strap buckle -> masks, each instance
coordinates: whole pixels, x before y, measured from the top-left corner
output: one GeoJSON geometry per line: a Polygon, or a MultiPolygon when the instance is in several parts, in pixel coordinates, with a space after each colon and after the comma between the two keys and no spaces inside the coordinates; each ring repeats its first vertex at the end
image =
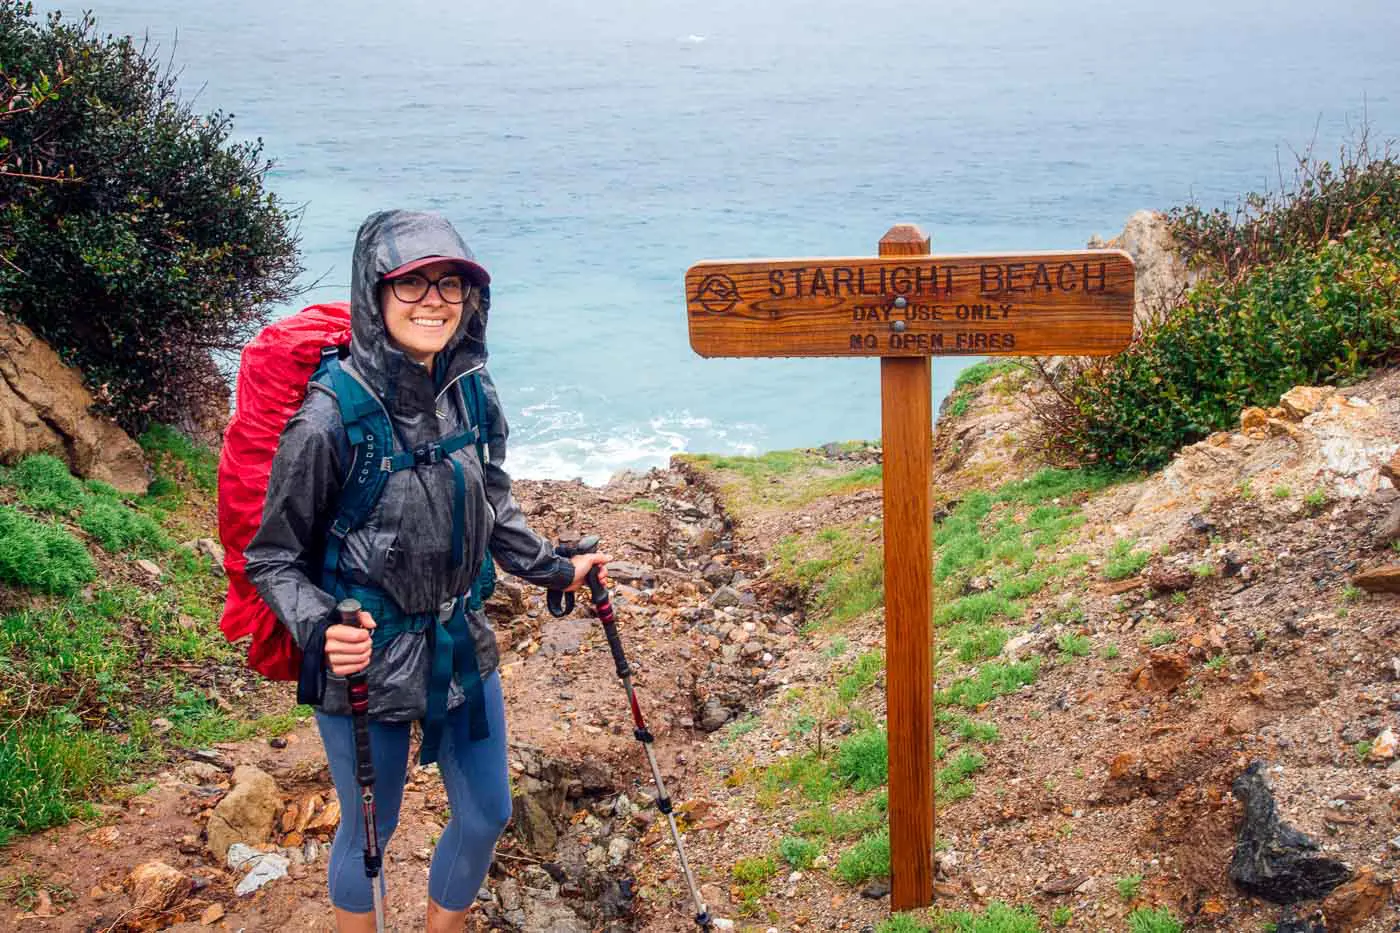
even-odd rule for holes
{"type": "Polygon", "coordinates": [[[415,465],[433,465],[441,462],[447,457],[440,443],[432,443],[415,449],[413,453],[415,465]]]}

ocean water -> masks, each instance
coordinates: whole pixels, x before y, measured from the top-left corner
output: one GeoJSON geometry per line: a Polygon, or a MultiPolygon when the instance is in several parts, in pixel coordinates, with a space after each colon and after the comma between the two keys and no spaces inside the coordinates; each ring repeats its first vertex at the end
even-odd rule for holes
{"type": "MultiPolygon", "coordinates": [[[[1400,133],[1400,5],[1392,0],[1089,0],[1071,5],[1030,0],[544,0],[531,3],[238,0],[91,0],[103,31],[144,35],[181,69],[181,86],[200,108],[232,111],[238,136],[261,137],[275,162],[270,188],[300,209],[307,294],[296,305],[346,296],[353,234],[366,213],[392,205],[438,210],[452,219],[493,273],[492,370],[504,393],[513,434],[508,467],[515,476],[604,480],[616,470],[661,465],[675,451],[748,452],[879,436],[879,368],[874,360],[702,360],[688,348],[682,274],[697,259],[870,254],[893,222],[919,222],[939,252],[1079,248],[1091,234],[1114,235],[1132,212],[1195,200],[1209,207],[1275,182],[1301,148],[1330,153],[1365,119],[1381,139],[1400,133]]],[[[969,359],[935,359],[935,404],[969,359]]],[[[74,14],[81,5],[37,3],[74,14]]]]}

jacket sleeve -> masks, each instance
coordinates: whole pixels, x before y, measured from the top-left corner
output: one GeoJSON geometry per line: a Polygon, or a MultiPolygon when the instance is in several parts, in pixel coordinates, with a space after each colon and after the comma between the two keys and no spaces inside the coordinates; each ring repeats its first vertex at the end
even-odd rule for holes
{"type": "Polygon", "coordinates": [[[496,516],[488,548],[492,556],[506,571],[527,581],[548,588],[562,589],[573,582],[573,564],[566,558],[557,556],[552,545],[528,526],[523,513],[511,492],[511,479],[502,466],[505,458],[509,429],[495,386],[488,373],[483,373],[482,384],[486,394],[488,432],[487,455],[483,468],[487,498],[496,516]]]}
{"type": "Polygon", "coordinates": [[[311,581],[320,574],[309,562],[319,560],[333,503],[341,482],[341,457],[336,432],[341,428],[333,397],[313,388],[306,402],[284,429],[272,466],[261,524],[248,548],[246,573],[262,597],[304,652],[321,642],[336,601],[311,581]]]}

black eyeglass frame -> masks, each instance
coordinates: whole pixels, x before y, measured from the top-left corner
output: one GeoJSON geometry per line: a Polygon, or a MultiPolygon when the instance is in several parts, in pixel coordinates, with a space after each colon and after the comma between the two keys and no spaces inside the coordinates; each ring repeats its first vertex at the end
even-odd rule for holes
{"type": "Polygon", "coordinates": [[[382,284],[387,286],[398,300],[408,304],[417,304],[426,298],[430,290],[435,288],[443,302],[453,305],[463,305],[470,296],[474,287],[467,277],[461,273],[447,273],[431,281],[419,272],[411,272],[400,277],[383,280],[382,284]],[[457,301],[451,300],[444,294],[440,283],[449,279],[458,279],[462,287],[462,298],[457,301]],[[415,297],[408,297],[400,292],[400,286],[415,280],[425,283],[420,294],[415,297]]]}

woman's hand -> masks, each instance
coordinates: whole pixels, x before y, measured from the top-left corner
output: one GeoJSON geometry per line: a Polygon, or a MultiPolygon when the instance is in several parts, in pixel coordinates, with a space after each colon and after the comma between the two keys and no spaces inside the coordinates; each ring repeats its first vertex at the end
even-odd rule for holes
{"type": "Polygon", "coordinates": [[[609,585],[605,564],[611,560],[611,556],[600,553],[588,553],[576,555],[570,558],[574,568],[574,577],[572,583],[565,588],[565,592],[571,592],[579,589],[584,583],[587,575],[594,566],[598,566],[600,582],[605,586],[609,585]]]}
{"type": "Polygon", "coordinates": [[[327,628],[325,642],[325,655],[333,673],[340,676],[348,676],[362,671],[370,663],[372,648],[371,632],[377,626],[369,612],[361,610],[359,614],[359,627],[342,624],[333,624],[327,628]]]}

